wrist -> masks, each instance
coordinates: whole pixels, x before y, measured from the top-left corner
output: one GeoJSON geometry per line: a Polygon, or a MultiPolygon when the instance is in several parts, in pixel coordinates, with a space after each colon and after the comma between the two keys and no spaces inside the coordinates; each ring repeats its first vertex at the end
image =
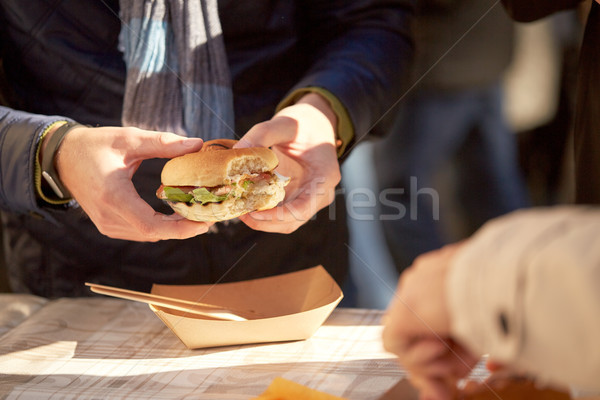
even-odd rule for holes
{"type": "Polygon", "coordinates": [[[312,92],[306,94],[299,99],[295,104],[308,104],[314,107],[322,113],[329,121],[331,125],[334,132],[338,131],[337,130],[338,118],[332,107],[327,99],[318,93],[312,92]]]}
{"type": "Polygon", "coordinates": [[[341,146],[342,142],[338,134],[337,128],[338,126],[338,117],[337,115],[331,106],[330,102],[326,98],[320,94],[315,92],[311,92],[302,96],[295,104],[305,104],[309,105],[313,107],[326,117],[329,122],[331,126],[331,130],[333,134],[333,141],[337,149],[341,146]]]}
{"type": "Polygon", "coordinates": [[[61,180],[58,171],[56,162],[63,139],[73,129],[83,125],[73,122],[57,123],[50,127],[43,137],[40,145],[40,149],[38,159],[41,167],[42,183],[41,192],[45,200],[51,199],[53,204],[55,201],[64,202],[69,201],[72,196],[61,180]]]}
{"type": "Polygon", "coordinates": [[[39,155],[38,159],[41,166],[43,163],[44,156],[46,153],[46,151],[49,140],[58,129],[59,128],[67,123],[66,121],[61,121],[50,126],[43,136],[40,145],[39,155]]]}

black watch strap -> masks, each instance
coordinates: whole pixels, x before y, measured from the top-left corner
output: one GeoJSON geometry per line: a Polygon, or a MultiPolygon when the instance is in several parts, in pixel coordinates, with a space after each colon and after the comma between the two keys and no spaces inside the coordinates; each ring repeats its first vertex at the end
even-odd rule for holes
{"type": "Polygon", "coordinates": [[[54,159],[61,143],[64,138],[69,131],[74,128],[82,125],[75,122],[68,122],[62,125],[52,134],[45,147],[41,166],[42,172],[42,176],[59,199],[63,200],[67,200],[72,197],[70,193],[61,182],[55,167],[54,159]]]}

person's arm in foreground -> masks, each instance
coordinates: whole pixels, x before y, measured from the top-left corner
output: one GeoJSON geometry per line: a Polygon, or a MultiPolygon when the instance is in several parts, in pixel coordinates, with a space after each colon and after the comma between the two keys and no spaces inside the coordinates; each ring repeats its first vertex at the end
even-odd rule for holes
{"type": "Polygon", "coordinates": [[[306,74],[282,101],[273,119],[254,126],[240,141],[239,146],[271,146],[279,156],[280,166],[277,171],[292,178],[286,189],[286,197],[282,205],[274,209],[246,215],[241,218],[248,226],[258,230],[286,233],[294,231],[312,217],[316,212],[330,204],[334,200],[335,188],[341,179],[337,157],[351,149],[353,143],[364,138],[402,95],[403,75],[409,63],[412,51],[409,29],[409,19],[412,14],[412,2],[408,0],[368,0],[340,2],[311,1],[304,3],[305,26],[310,27],[305,38],[306,57],[313,61],[306,74]]]}
{"type": "Polygon", "coordinates": [[[561,207],[517,212],[489,223],[467,241],[421,256],[401,277],[396,295],[387,313],[383,339],[386,349],[398,355],[399,361],[408,371],[413,382],[421,391],[422,399],[449,399],[455,389],[457,380],[466,376],[482,354],[488,353],[491,361],[516,372],[530,374],[541,382],[600,391],[600,347],[597,342],[600,335],[600,210],[582,207],[561,207]]]}
{"type": "MultiPolygon", "coordinates": [[[[72,129],[65,137],[53,161],[61,181],[101,233],[113,238],[141,241],[155,241],[165,239],[190,237],[206,232],[209,225],[185,220],[175,215],[166,215],[155,212],[137,193],[131,180],[133,175],[143,160],[153,158],[170,158],[201,149],[202,143],[201,139],[189,139],[170,133],[159,133],[132,128],[110,127],[91,128],[83,126],[72,129]]],[[[45,117],[0,107],[0,160],[1,166],[0,207],[10,212],[36,214],[51,220],[53,211],[60,207],[54,206],[40,197],[41,172],[37,158],[44,155],[43,146],[40,147],[40,137],[45,133],[43,145],[65,119],[58,117],[45,117]]]]}

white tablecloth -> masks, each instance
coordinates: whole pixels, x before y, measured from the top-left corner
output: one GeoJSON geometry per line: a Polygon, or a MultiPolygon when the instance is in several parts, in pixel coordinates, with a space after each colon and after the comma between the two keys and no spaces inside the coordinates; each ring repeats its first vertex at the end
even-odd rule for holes
{"type": "Polygon", "coordinates": [[[13,399],[185,399],[249,399],[262,393],[275,377],[280,376],[311,388],[353,400],[376,399],[404,376],[393,355],[383,351],[381,343],[381,311],[354,309],[337,309],[311,339],[303,341],[189,350],[144,304],[109,298],[61,299],[50,301],[31,296],[0,295],[0,345],[0,398],[13,399]]]}

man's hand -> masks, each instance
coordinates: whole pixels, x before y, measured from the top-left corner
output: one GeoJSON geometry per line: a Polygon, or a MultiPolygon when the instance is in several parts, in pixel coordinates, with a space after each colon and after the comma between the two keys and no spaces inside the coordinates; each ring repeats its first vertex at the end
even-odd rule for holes
{"type": "Polygon", "coordinates": [[[206,232],[210,225],[187,220],[175,214],[169,215],[158,213],[139,196],[132,182],[132,177],[143,160],[153,158],[171,158],[199,150],[202,146],[202,140],[185,138],[171,133],[147,131],[135,128],[105,127],[96,128],[78,127],[69,132],[64,139],[54,161],[61,180],[101,233],[112,238],[140,241],[156,241],[166,239],[182,239],[192,237],[206,232]]]}
{"type": "Polygon", "coordinates": [[[416,259],[413,265],[401,275],[395,297],[386,313],[383,335],[384,348],[398,356],[400,364],[407,370],[411,381],[420,391],[422,400],[444,400],[451,399],[456,389],[456,382],[467,375],[480,358],[453,340],[450,333],[450,319],[446,302],[446,279],[449,263],[460,245],[452,245],[423,255],[416,259]]]}
{"type": "Polygon", "coordinates": [[[273,209],[248,214],[239,218],[252,229],[270,232],[289,233],[294,231],[316,214],[320,210],[333,202],[335,195],[335,188],[341,178],[335,143],[335,128],[337,124],[337,118],[324,98],[317,94],[312,93],[304,96],[295,104],[280,111],[271,120],[258,124],[251,128],[235,147],[271,147],[279,159],[279,165],[276,171],[292,179],[286,189],[286,197],[283,204],[273,209]]]}

